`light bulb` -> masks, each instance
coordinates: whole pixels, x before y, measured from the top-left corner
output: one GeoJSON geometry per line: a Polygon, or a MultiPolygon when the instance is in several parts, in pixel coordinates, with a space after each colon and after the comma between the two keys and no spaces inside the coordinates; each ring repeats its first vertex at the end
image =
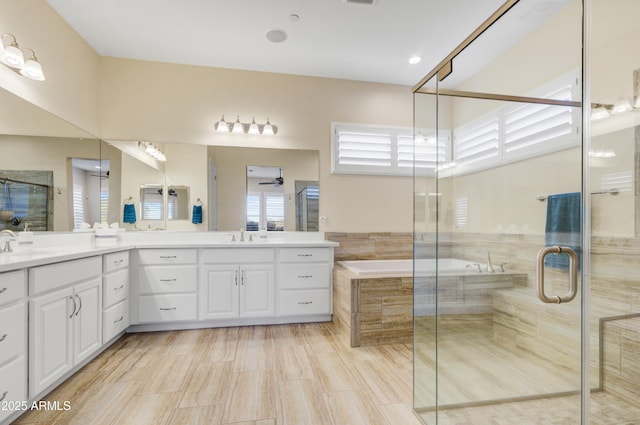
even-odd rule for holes
{"type": "Polygon", "coordinates": [[[239,116],[238,116],[236,121],[233,125],[232,130],[233,133],[240,134],[238,133],[243,133],[243,127],[239,120],[239,116]]]}
{"type": "Polygon", "coordinates": [[[255,118],[253,118],[252,122],[249,127],[248,133],[254,135],[256,135],[260,133],[259,128],[255,121],[255,118]]]}
{"type": "Polygon", "coordinates": [[[267,121],[263,128],[263,130],[262,134],[269,135],[274,135],[274,131],[272,126],[270,123],[269,119],[267,119],[267,121]]]}

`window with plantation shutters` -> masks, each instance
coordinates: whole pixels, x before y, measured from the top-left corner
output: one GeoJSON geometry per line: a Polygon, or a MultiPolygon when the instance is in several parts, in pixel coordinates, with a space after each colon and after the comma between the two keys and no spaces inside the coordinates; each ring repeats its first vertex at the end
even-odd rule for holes
{"type": "Polygon", "coordinates": [[[435,130],[421,130],[415,137],[413,128],[385,128],[352,124],[341,124],[333,123],[332,142],[333,151],[332,172],[338,174],[388,175],[401,176],[412,176],[414,167],[426,169],[434,173],[438,163],[447,160],[450,145],[449,132],[443,132],[444,136],[436,143],[435,130]]]}

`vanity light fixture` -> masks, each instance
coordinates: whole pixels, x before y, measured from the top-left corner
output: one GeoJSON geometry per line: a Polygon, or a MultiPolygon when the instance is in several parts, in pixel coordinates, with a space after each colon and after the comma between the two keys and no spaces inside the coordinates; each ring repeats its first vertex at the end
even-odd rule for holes
{"type": "Polygon", "coordinates": [[[139,141],[138,144],[139,149],[143,151],[150,156],[158,161],[162,162],[166,162],[166,155],[152,143],[149,142],[139,141]]]}
{"type": "Polygon", "coordinates": [[[271,124],[268,118],[266,124],[260,124],[255,122],[255,118],[253,118],[251,123],[244,123],[240,122],[239,115],[236,120],[232,124],[224,120],[224,114],[219,122],[214,123],[214,128],[217,132],[226,133],[261,135],[273,135],[277,133],[278,129],[276,126],[271,124]]]}
{"type": "Polygon", "coordinates": [[[45,79],[42,67],[37,58],[33,49],[29,48],[21,49],[14,35],[10,33],[5,33],[0,36],[0,62],[18,72],[22,75],[30,79],[38,81],[44,81],[45,79]],[[9,39],[9,43],[5,44],[5,39],[9,39]],[[28,54],[25,60],[25,53],[29,53],[28,54]]]}

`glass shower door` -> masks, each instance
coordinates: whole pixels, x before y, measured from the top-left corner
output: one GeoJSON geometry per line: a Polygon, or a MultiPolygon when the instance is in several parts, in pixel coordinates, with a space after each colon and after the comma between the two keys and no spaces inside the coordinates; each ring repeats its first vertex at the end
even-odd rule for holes
{"type": "Polygon", "coordinates": [[[506,13],[460,52],[455,53],[414,89],[415,165],[414,380],[414,409],[426,424],[580,424],[582,419],[582,291],[583,177],[581,32],[582,12],[581,1],[559,1],[555,10],[533,20],[539,2],[522,0],[502,11],[506,13]],[[510,39],[514,44],[486,59],[486,51],[499,40],[510,39]],[[547,56],[565,58],[563,63],[549,62],[547,56]],[[558,39],[561,30],[573,35],[558,39]],[[530,24],[525,36],[517,31],[530,24]],[[430,154],[437,165],[430,168],[430,154]]]}

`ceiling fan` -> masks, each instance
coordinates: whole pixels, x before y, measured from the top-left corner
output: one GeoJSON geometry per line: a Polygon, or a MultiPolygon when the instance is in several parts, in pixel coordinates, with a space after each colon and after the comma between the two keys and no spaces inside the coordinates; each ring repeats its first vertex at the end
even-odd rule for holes
{"type": "Polygon", "coordinates": [[[282,186],[284,181],[282,175],[282,168],[280,168],[279,171],[280,176],[279,177],[275,177],[272,181],[260,182],[258,183],[261,185],[273,185],[277,187],[280,186],[282,186]]]}

